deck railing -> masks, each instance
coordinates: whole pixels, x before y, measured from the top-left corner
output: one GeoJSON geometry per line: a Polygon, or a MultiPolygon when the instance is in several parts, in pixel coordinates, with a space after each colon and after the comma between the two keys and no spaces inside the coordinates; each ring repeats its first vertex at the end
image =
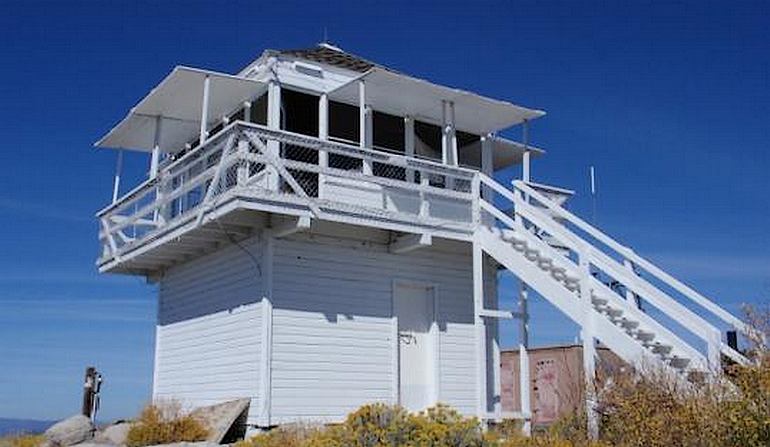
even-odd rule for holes
{"type": "Polygon", "coordinates": [[[156,178],[146,181],[97,214],[101,225],[100,238],[103,248],[102,261],[117,258],[149,239],[191,220],[201,223],[206,213],[233,198],[307,207],[318,218],[335,213],[344,213],[352,218],[383,220],[470,231],[474,220],[473,203],[476,171],[320,139],[243,122],[235,122],[185,155],[161,168],[156,178]]]}

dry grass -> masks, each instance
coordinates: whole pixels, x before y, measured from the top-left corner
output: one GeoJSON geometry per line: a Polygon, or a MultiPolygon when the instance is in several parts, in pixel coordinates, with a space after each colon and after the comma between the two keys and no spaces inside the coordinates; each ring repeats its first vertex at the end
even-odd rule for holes
{"type": "Polygon", "coordinates": [[[0,437],[0,447],[38,447],[45,441],[45,437],[41,434],[37,434],[31,435],[21,434],[23,435],[16,435],[10,436],[0,437]]]}
{"type": "Polygon", "coordinates": [[[136,447],[177,442],[191,442],[205,440],[209,433],[209,429],[200,421],[188,413],[181,410],[181,405],[175,402],[166,402],[146,406],[142,411],[139,417],[129,430],[126,441],[128,447],[136,447]]]}

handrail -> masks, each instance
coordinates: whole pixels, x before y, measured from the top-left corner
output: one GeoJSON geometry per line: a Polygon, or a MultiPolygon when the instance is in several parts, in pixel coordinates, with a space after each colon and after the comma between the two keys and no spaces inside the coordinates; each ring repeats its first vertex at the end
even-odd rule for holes
{"type": "Polygon", "coordinates": [[[119,198],[96,213],[96,217],[101,217],[145,190],[151,188],[170,172],[185,163],[192,157],[202,152],[214,142],[229,132],[235,127],[249,128],[260,131],[264,135],[271,136],[275,138],[288,137],[312,145],[318,145],[318,149],[323,150],[324,148],[339,149],[361,155],[384,159],[381,161],[392,163],[396,160],[402,163],[404,167],[415,169],[428,169],[437,174],[447,173],[467,175],[469,179],[478,173],[474,170],[457,166],[449,166],[433,161],[356,146],[341,142],[330,140],[323,140],[319,138],[284,130],[272,129],[262,125],[239,120],[231,123],[216,134],[168,165],[162,167],[155,178],[147,179],[119,198]]]}
{"type": "Polygon", "coordinates": [[[188,152],[178,159],[161,168],[155,178],[150,178],[144,181],[120,197],[114,202],[100,210],[96,213],[96,217],[100,217],[132,198],[140,192],[153,186],[175,168],[182,165],[191,157],[200,153],[214,142],[221,138],[233,128],[237,126],[240,121],[237,121],[230,124],[222,129],[215,135],[207,139],[193,149],[188,152]]]}
{"type": "Polygon", "coordinates": [[[746,324],[707,298],[670,275],[647,260],[638,255],[631,249],[621,244],[573,214],[554,203],[523,182],[518,180],[513,182],[515,188],[520,190],[536,200],[560,217],[567,220],[596,239],[664,282],[691,300],[705,308],[724,321],[730,324],[736,329],[747,335],[750,331],[746,324]]]}

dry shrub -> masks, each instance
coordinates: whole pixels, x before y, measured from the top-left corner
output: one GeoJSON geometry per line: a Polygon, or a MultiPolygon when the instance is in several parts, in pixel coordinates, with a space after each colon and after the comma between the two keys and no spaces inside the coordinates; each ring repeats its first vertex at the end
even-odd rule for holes
{"type": "Polygon", "coordinates": [[[126,443],[128,447],[137,447],[178,442],[191,442],[205,440],[209,433],[208,429],[202,422],[181,409],[181,405],[176,402],[166,402],[155,404],[147,405],[142,411],[138,419],[131,427],[127,435],[126,443]]]}
{"type": "Polygon", "coordinates": [[[0,437],[0,447],[37,447],[43,444],[46,439],[42,434],[29,435],[25,434],[17,435],[2,437],[0,437]]]}
{"type": "Polygon", "coordinates": [[[625,374],[615,374],[608,381],[599,397],[601,415],[601,439],[619,446],[696,446],[700,447],[757,446],[770,446],[770,358],[766,344],[770,319],[770,313],[747,310],[747,320],[753,329],[750,354],[756,362],[747,366],[736,365],[730,366],[724,376],[692,383],[685,383],[660,370],[647,369],[625,374]]]}
{"type": "Polygon", "coordinates": [[[462,417],[459,413],[445,405],[438,405],[419,414],[411,414],[401,407],[377,403],[363,406],[349,415],[343,424],[329,427],[297,426],[282,427],[238,443],[236,447],[369,447],[392,446],[415,447],[422,446],[445,447],[480,447],[493,444],[485,443],[479,422],[475,419],[462,417]]]}

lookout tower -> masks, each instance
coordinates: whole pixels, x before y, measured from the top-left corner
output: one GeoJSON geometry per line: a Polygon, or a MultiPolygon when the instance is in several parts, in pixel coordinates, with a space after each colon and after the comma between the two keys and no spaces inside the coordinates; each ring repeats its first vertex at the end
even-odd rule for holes
{"type": "Polygon", "coordinates": [[[521,330],[520,362],[527,363],[527,301],[533,292],[550,302],[581,328],[584,371],[592,378],[598,342],[628,362],[651,361],[677,374],[718,369],[722,354],[742,363],[745,358],[721,341],[722,330],[746,330],[742,321],[562,207],[572,191],[531,182],[529,164],[544,152],[530,144],[501,138],[498,132],[544,116],[543,112],[418,79],[324,44],[304,50],[268,51],[236,75],[178,66],[98,142],[96,146],[149,153],[148,179],[123,195],[116,177],[113,202],[98,213],[102,251],[97,262],[100,271],[144,276],[160,285],[152,396],[199,405],[250,397],[248,424],[258,428],[301,420],[340,422],[349,411],[371,401],[397,403],[416,411],[442,401],[481,419],[531,418],[529,385],[521,386],[521,412],[504,413],[500,404],[499,319],[519,319],[521,330]],[[505,268],[520,280],[519,305],[515,310],[497,307],[497,272],[505,268]],[[521,164],[523,178],[505,186],[495,180],[495,171],[521,164]],[[658,312],[645,313],[636,305],[640,300],[658,312]]]}

